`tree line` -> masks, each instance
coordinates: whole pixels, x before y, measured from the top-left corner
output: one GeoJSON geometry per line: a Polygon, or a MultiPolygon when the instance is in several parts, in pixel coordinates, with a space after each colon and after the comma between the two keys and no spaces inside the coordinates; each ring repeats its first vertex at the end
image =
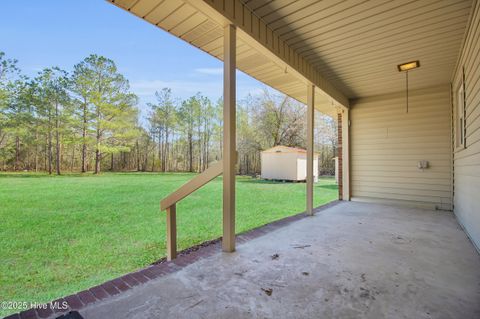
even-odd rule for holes
{"type": "MultiPolygon", "coordinates": [[[[185,100],[176,99],[169,88],[159,89],[155,94],[156,103],[147,103],[148,115],[144,120],[140,116],[138,96],[130,89],[129,82],[118,70],[114,61],[105,57],[93,54],[77,64],[68,72],[57,67],[45,68],[32,78],[25,77],[19,68],[17,60],[8,58],[0,51],[0,169],[16,171],[43,171],[60,175],[64,171],[76,172],[127,171],[154,171],[167,172],[176,171],[201,172],[212,162],[222,158],[223,110],[222,98],[214,102],[199,93],[185,100]]],[[[260,151],[278,145],[305,147],[305,107],[289,97],[275,94],[265,88],[264,93],[248,97],[237,104],[237,146],[239,154],[238,174],[258,175],[260,169],[260,151]]],[[[337,141],[335,121],[326,116],[316,115],[316,148],[320,155],[319,167],[322,174],[332,174],[337,141]]]]}

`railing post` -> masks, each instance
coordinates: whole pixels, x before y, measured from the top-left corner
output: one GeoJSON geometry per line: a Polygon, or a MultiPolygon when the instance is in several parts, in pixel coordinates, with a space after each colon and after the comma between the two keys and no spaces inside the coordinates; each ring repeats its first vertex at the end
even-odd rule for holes
{"type": "Polygon", "coordinates": [[[222,249],[226,252],[233,252],[235,249],[235,180],[236,148],[236,27],[233,25],[226,25],[224,31],[224,102],[223,115],[224,119],[223,136],[223,226],[222,249]]]}
{"type": "Polygon", "coordinates": [[[313,215],[313,193],[314,169],[313,165],[314,161],[314,133],[313,135],[314,127],[314,99],[315,95],[314,86],[309,83],[307,91],[307,157],[306,161],[307,165],[306,188],[306,210],[308,215],[313,215]]]}
{"type": "Polygon", "coordinates": [[[176,231],[176,203],[166,209],[166,216],[167,220],[166,224],[167,236],[167,260],[172,260],[176,258],[177,252],[177,246],[176,242],[177,238],[176,231]]]}

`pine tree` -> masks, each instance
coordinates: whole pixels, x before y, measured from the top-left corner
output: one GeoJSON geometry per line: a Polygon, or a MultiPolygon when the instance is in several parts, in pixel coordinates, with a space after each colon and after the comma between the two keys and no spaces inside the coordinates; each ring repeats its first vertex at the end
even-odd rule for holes
{"type": "Polygon", "coordinates": [[[95,173],[98,174],[101,170],[101,162],[105,155],[114,154],[123,151],[129,151],[133,140],[139,133],[135,128],[137,120],[138,111],[135,106],[137,102],[137,96],[129,91],[129,84],[123,75],[119,73],[115,64],[112,60],[96,55],[91,55],[82,62],[82,80],[89,87],[85,91],[87,103],[91,103],[92,115],[93,119],[89,126],[88,119],[86,125],[93,129],[95,142],[94,146],[95,156],[95,173]]]}
{"type": "Polygon", "coordinates": [[[55,142],[55,166],[57,175],[61,175],[61,134],[65,133],[67,110],[70,102],[70,98],[68,92],[68,77],[67,72],[56,67],[52,68],[47,68],[40,72],[38,76],[34,79],[36,95],[37,113],[42,118],[47,136],[48,164],[48,172],[52,174],[53,156],[53,142],[55,142]]]}

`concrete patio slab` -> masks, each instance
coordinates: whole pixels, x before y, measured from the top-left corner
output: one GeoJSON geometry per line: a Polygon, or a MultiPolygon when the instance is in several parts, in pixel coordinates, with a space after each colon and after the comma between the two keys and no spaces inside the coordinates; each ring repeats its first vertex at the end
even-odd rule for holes
{"type": "Polygon", "coordinates": [[[450,212],[403,208],[363,203],[345,202],[318,212],[314,217],[306,217],[254,239],[239,244],[235,253],[215,253],[199,260],[175,272],[164,275],[128,290],[84,307],[80,312],[84,318],[353,318],[480,318],[480,257],[450,212]]]}

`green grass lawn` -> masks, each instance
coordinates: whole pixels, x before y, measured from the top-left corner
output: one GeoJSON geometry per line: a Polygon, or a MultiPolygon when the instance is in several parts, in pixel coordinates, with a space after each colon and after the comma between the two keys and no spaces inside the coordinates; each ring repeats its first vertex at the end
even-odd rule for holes
{"type": "MultiPolygon", "coordinates": [[[[46,302],[90,287],[148,265],[165,255],[165,215],[159,211],[159,200],[192,178],[194,174],[120,173],[106,173],[100,176],[84,175],[47,176],[41,174],[7,173],[0,176],[0,301],[46,302]]],[[[305,183],[276,183],[244,177],[237,177],[237,207],[236,226],[237,232],[242,232],[305,210],[305,183]]],[[[201,242],[221,236],[221,195],[222,182],[220,177],[177,204],[178,245],[180,250],[201,242]]],[[[319,183],[315,184],[315,206],[337,199],[337,187],[333,179],[320,179],[319,183]]],[[[0,310],[0,316],[9,313],[0,310]]]]}

